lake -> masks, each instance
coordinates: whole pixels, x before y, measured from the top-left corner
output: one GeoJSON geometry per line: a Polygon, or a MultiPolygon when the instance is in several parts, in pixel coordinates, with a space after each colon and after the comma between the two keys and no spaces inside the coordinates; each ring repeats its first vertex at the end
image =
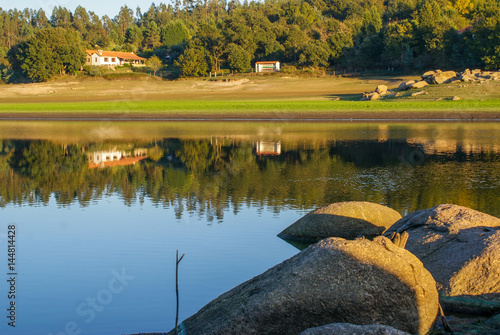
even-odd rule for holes
{"type": "Polygon", "coordinates": [[[445,203],[458,204],[500,217],[500,123],[432,123],[220,122],[76,122],[0,121],[0,264],[2,279],[0,286],[1,334],[124,334],[168,331],[174,327],[176,308],[175,281],[176,250],[185,255],[179,265],[180,321],[188,317],[217,296],[299,252],[294,246],[276,237],[279,232],[311,210],[329,203],[343,201],[371,201],[391,207],[403,214],[445,203]],[[15,328],[8,325],[10,312],[12,302],[15,306],[15,328]],[[15,255],[9,255],[8,246],[15,232],[15,255]]]}

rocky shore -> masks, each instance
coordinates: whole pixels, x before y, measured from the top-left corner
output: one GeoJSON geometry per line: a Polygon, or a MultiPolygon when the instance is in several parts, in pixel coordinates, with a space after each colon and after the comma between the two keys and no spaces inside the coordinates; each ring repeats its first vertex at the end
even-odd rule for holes
{"type": "MultiPolygon", "coordinates": [[[[390,89],[385,85],[378,85],[374,91],[363,93],[361,101],[382,99],[387,98],[397,98],[404,91],[421,89],[429,85],[435,85],[459,83],[470,83],[468,82],[483,83],[489,81],[496,81],[500,80],[500,71],[483,71],[479,69],[469,70],[471,69],[467,69],[462,72],[436,70],[424,72],[421,76],[421,80],[413,80],[400,83],[396,89],[390,89]]],[[[456,96],[444,97],[439,99],[460,100],[460,97],[456,96]]],[[[410,94],[413,96],[428,94],[424,91],[420,91],[410,94]]]]}
{"type": "MultiPolygon", "coordinates": [[[[447,318],[455,334],[500,334],[500,219],[465,207],[446,204],[408,214],[402,218],[390,208],[366,202],[348,202],[328,205],[310,213],[286,229],[279,235],[284,238],[313,242],[319,240],[294,256],[218,297],[178,326],[177,334],[300,334],[305,335],[326,334],[451,334],[450,329],[444,327],[440,321],[440,303],[446,313],[468,314],[469,319],[453,316],[447,318]],[[359,226],[358,234],[353,230],[346,234],[346,222],[353,222],[359,226]]],[[[176,334],[175,328],[167,334],[176,334]]]]}

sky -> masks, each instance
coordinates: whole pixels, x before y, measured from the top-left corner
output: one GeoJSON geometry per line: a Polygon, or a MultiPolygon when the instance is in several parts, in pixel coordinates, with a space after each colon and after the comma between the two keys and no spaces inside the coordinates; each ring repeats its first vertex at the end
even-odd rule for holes
{"type": "Polygon", "coordinates": [[[76,7],[80,6],[84,7],[87,11],[92,11],[101,17],[106,14],[111,18],[115,17],[123,5],[126,5],[133,10],[135,15],[136,8],[139,6],[144,13],[154,1],[157,5],[161,3],[169,4],[170,0],[162,0],[158,1],[150,0],[0,0],[0,7],[4,10],[16,9],[21,10],[26,8],[37,9],[43,9],[49,19],[54,6],[61,6],[66,8],[73,13],[76,7]]]}

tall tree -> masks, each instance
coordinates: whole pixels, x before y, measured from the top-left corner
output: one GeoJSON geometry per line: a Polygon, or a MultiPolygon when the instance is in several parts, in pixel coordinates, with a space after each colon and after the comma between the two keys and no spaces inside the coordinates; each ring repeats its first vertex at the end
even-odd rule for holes
{"type": "Polygon", "coordinates": [[[58,74],[72,73],[80,68],[85,62],[85,50],[79,34],[74,31],[61,28],[46,28],[40,30],[27,42],[12,50],[9,54],[9,59],[13,65],[23,72],[26,76],[35,81],[46,81],[58,74]]]}
{"type": "Polygon", "coordinates": [[[160,45],[160,30],[157,25],[154,21],[149,21],[151,22],[148,22],[146,27],[144,31],[144,38],[143,42],[146,47],[146,48],[150,48],[153,49],[158,46],[160,45]]]}
{"type": "Polygon", "coordinates": [[[167,26],[162,29],[162,43],[167,47],[174,45],[186,43],[189,41],[189,31],[185,24],[179,20],[174,21],[170,21],[167,26]]]}

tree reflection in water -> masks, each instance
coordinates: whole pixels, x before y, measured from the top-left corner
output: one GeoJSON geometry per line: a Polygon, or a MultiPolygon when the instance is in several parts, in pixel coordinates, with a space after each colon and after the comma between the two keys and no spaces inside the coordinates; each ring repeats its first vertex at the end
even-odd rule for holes
{"type": "Polygon", "coordinates": [[[248,204],[263,204],[278,212],[285,206],[300,209],[311,209],[332,202],[355,200],[377,202],[393,208],[402,214],[443,203],[453,203],[473,208],[500,217],[500,210],[497,205],[500,194],[500,153],[485,147],[479,150],[457,146],[451,150],[439,151],[420,143],[411,143],[405,139],[322,141],[284,141],[265,143],[224,138],[190,139],[167,138],[154,142],[144,141],[68,144],[46,141],[4,140],[0,142],[0,206],[11,204],[47,204],[52,194],[60,206],[76,203],[86,207],[92,200],[111,193],[118,193],[128,206],[138,199],[148,199],[158,205],[176,207],[179,218],[185,209],[211,219],[221,219],[224,211],[231,203],[235,211],[248,204]],[[109,154],[109,164],[100,163],[100,168],[89,168],[89,156],[96,153],[109,154]]]}

